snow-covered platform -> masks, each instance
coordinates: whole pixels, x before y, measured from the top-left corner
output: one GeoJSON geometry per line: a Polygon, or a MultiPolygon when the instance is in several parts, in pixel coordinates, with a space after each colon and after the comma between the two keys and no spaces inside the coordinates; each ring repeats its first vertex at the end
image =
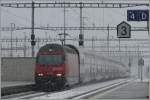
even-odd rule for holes
{"type": "Polygon", "coordinates": [[[28,81],[8,81],[10,82],[6,81],[2,81],[1,84],[1,93],[2,97],[4,95],[9,95],[10,94],[22,92],[31,90],[33,88],[34,84],[34,82],[28,81]]]}
{"type": "Polygon", "coordinates": [[[7,82],[9,81],[3,81],[5,82],[1,82],[1,88],[10,87],[19,86],[30,85],[35,83],[31,81],[11,81],[7,82]]]}
{"type": "Polygon", "coordinates": [[[98,94],[91,97],[89,98],[92,99],[90,98],[95,99],[141,99],[139,100],[144,99],[148,99],[148,91],[149,87],[148,86],[148,82],[133,81],[129,83],[124,85],[111,90],[102,94],[98,94]]]}

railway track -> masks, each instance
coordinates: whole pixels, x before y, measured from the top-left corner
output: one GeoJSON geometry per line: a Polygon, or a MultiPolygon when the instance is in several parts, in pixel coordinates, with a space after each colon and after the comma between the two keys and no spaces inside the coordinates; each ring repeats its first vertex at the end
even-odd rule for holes
{"type": "Polygon", "coordinates": [[[57,91],[47,92],[39,92],[33,91],[17,94],[9,96],[5,96],[1,98],[4,99],[85,99],[95,94],[102,92],[109,91],[109,90],[121,85],[128,83],[128,82],[132,80],[123,79],[119,79],[117,80],[112,80],[112,83],[111,81],[99,83],[83,86],[80,86],[69,89],[65,89],[57,91]]]}
{"type": "Polygon", "coordinates": [[[99,88],[98,88],[94,90],[89,91],[82,94],[71,97],[67,98],[68,99],[87,99],[91,96],[95,95],[99,93],[102,93],[108,91],[117,87],[128,83],[128,81],[123,81],[121,82],[112,84],[99,88]]]}

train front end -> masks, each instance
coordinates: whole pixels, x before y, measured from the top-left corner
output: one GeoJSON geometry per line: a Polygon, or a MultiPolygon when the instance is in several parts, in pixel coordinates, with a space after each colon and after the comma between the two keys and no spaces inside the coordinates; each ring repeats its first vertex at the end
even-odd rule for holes
{"type": "Polygon", "coordinates": [[[46,85],[54,87],[63,87],[65,84],[65,55],[63,49],[59,48],[59,46],[57,45],[45,45],[47,46],[43,46],[39,51],[36,58],[36,62],[35,75],[35,83],[38,85],[46,85]]]}

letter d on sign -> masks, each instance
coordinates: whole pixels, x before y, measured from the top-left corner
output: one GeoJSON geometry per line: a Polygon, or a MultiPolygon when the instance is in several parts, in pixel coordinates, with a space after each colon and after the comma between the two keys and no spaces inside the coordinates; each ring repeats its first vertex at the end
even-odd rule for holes
{"type": "Polygon", "coordinates": [[[145,20],[147,17],[148,16],[144,13],[142,13],[141,16],[142,16],[142,20],[145,20]]]}

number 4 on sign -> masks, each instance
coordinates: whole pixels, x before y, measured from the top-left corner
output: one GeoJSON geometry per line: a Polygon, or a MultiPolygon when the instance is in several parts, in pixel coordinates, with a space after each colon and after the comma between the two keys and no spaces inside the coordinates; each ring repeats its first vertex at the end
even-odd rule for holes
{"type": "Polygon", "coordinates": [[[135,14],[133,12],[130,16],[131,19],[135,19],[135,14]]]}

